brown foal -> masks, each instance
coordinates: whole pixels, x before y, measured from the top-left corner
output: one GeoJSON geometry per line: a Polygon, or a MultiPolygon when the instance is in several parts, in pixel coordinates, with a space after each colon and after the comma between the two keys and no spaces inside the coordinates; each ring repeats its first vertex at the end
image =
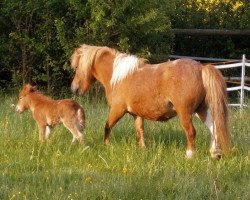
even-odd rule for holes
{"type": "Polygon", "coordinates": [[[19,95],[19,100],[16,106],[16,111],[20,113],[24,112],[25,110],[30,109],[32,113],[34,119],[37,123],[39,130],[39,139],[42,141],[49,139],[51,128],[57,124],[62,122],[67,129],[72,133],[73,137],[72,144],[77,140],[83,144],[83,136],[82,132],[85,125],[85,114],[83,108],[75,101],[70,99],[54,100],[49,97],[45,96],[37,90],[36,86],[31,86],[30,84],[26,84],[21,91],[19,95]]]}

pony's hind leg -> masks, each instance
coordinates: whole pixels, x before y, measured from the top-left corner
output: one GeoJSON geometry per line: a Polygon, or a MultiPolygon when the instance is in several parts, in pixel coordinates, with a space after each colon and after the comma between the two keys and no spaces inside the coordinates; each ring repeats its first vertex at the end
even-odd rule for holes
{"type": "Polygon", "coordinates": [[[137,136],[138,144],[139,142],[139,147],[144,148],[145,148],[144,137],[144,121],[141,117],[137,116],[134,117],[135,121],[135,124],[137,136]]]}
{"type": "Polygon", "coordinates": [[[186,158],[192,158],[193,155],[195,150],[195,140],[196,132],[192,122],[192,115],[184,112],[179,114],[179,118],[182,126],[185,132],[187,140],[187,147],[186,154],[186,158]]]}
{"type": "Polygon", "coordinates": [[[220,159],[222,154],[222,153],[219,147],[216,133],[216,129],[215,125],[210,109],[209,110],[206,106],[202,106],[204,107],[199,108],[196,113],[197,113],[198,117],[207,127],[210,131],[211,135],[211,142],[210,153],[212,158],[215,158],[220,159]]]}
{"type": "Polygon", "coordinates": [[[104,140],[105,144],[109,144],[110,140],[110,133],[112,128],[119,120],[119,119],[123,117],[125,113],[125,110],[121,107],[118,105],[116,106],[112,106],[109,113],[108,120],[106,123],[105,128],[105,135],[104,140]]]}

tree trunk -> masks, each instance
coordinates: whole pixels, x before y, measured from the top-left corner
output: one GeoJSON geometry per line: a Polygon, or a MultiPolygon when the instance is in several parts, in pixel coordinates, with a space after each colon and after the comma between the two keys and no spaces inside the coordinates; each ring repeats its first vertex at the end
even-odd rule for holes
{"type": "Polygon", "coordinates": [[[21,51],[22,59],[21,57],[22,63],[21,61],[22,69],[22,79],[23,85],[26,83],[27,79],[27,58],[26,45],[21,42],[20,48],[21,46],[21,51]]]}

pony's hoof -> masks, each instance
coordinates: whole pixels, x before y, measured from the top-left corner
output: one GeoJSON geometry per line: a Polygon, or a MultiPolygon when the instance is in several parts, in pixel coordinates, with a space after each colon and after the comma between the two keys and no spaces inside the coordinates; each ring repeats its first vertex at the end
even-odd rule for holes
{"type": "Polygon", "coordinates": [[[186,153],[185,158],[187,159],[191,159],[193,157],[194,153],[195,152],[191,150],[187,150],[186,153]]]}
{"type": "Polygon", "coordinates": [[[210,150],[211,156],[214,160],[215,159],[220,160],[222,157],[222,153],[220,149],[212,149],[214,150],[210,150]]]}
{"type": "Polygon", "coordinates": [[[105,140],[104,143],[106,146],[109,146],[110,144],[109,140],[105,140]]]}
{"type": "Polygon", "coordinates": [[[210,156],[214,159],[220,160],[222,158],[222,154],[214,154],[210,156]]]}

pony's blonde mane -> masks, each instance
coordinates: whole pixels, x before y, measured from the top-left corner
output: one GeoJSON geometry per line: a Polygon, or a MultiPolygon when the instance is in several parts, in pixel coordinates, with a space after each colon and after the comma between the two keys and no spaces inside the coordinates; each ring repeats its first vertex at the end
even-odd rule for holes
{"type": "Polygon", "coordinates": [[[96,56],[98,50],[102,48],[102,47],[93,46],[85,45],[81,45],[80,47],[76,49],[71,57],[71,66],[73,69],[80,68],[81,70],[84,74],[88,74],[92,66],[96,56]]]}
{"type": "Polygon", "coordinates": [[[130,74],[131,74],[139,68],[140,59],[137,57],[133,55],[129,55],[121,53],[119,53],[116,57],[113,64],[113,70],[112,77],[110,83],[112,87],[124,79],[130,74]]]}

